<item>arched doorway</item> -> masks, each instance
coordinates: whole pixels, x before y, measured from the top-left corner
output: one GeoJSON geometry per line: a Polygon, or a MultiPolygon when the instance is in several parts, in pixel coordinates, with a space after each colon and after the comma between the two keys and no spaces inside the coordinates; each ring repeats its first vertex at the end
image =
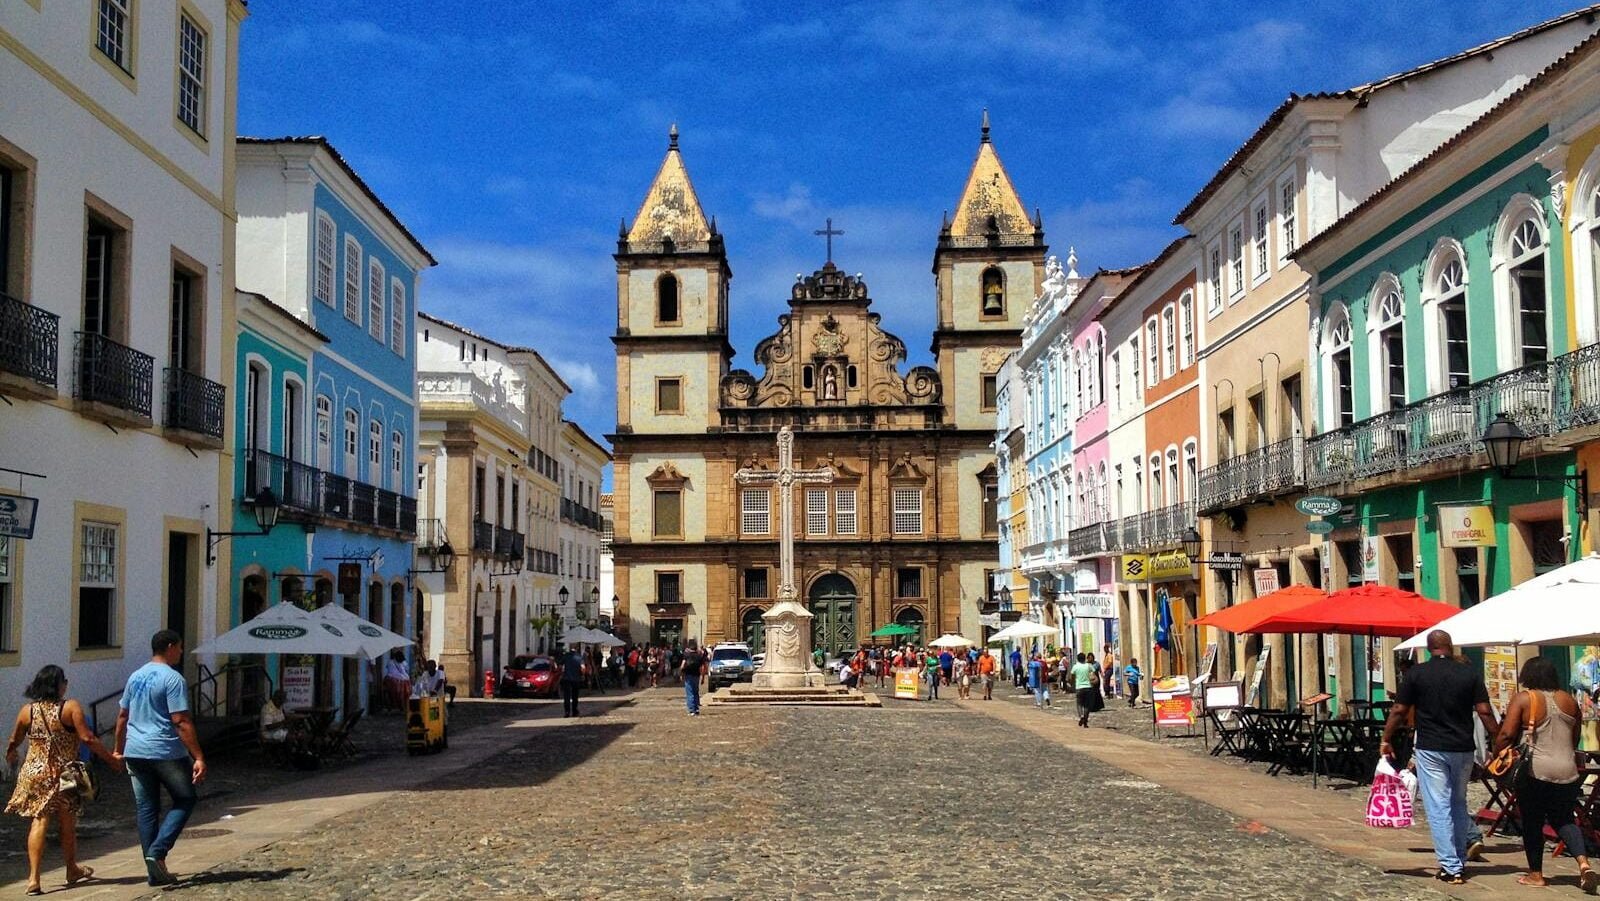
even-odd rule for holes
{"type": "MultiPolygon", "coordinates": [[[[261,677],[260,671],[251,671],[239,679],[229,679],[234,694],[230,699],[230,712],[252,715],[260,709],[266,694],[265,679],[261,677]]],[[[239,623],[246,622],[265,611],[268,605],[266,577],[258,574],[244,576],[241,587],[239,623]]],[[[267,659],[265,655],[239,655],[237,659],[241,665],[265,665],[267,659]]]]}
{"type": "Polygon", "coordinates": [[[386,625],[390,630],[407,638],[413,637],[413,630],[407,627],[405,605],[405,589],[401,583],[394,583],[390,585],[389,613],[386,625]]]}
{"type": "Polygon", "coordinates": [[[750,608],[745,611],[741,618],[741,634],[744,641],[749,647],[752,654],[762,653],[764,648],[764,624],[762,616],[765,611],[760,608],[750,608]]]}
{"type": "Polygon", "coordinates": [[[281,600],[287,602],[303,606],[304,594],[303,580],[297,576],[289,576],[282,579],[281,587],[281,600]]]}
{"type": "Polygon", "coordinates": [[[925,644],[925,619],[922,610],[916,607],[906,607],[899,612],[895,619],[896,623],[916,630],[915,635],[907,636],[903,642],[920,646],[925,644]]]}
{"type": "Polygon", "coordinates": [[[813,647],[831,656],[852,650],[857,646],[855,620],[856,588],[848,578],[838,573],[829,573],[819,578],[811,587],[808,597],[808,606],[812,615],[813,647]]]}
{"type": "MultiPolygon", "coordinates": [[[[317,706],[330,707],[334,705],[333,684],[333,662],[335,658],[325,655],[318,655],[308,658],[314,667],[315,702],[317,706]]],[[[334,583],[329,576],[318,576],[314,583],[314,609],[334,602],[334,583]]]]}

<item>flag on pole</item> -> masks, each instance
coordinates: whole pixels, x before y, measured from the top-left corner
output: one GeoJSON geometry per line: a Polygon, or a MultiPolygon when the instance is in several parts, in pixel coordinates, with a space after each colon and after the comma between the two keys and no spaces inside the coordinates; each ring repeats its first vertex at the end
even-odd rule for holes
{"type": "Polygon", "coordinates": [[[1173,624],[1168,594],[1165,589],[1157,590],[1157,618],[1154,637],[1154,643],[1161,649],[1171,651],[1172,632],[1173,624]]]}

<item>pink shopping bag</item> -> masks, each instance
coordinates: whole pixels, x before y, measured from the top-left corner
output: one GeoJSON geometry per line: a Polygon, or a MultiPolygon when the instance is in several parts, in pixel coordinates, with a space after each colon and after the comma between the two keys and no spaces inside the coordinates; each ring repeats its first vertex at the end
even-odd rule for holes
{"type": "Polygon", "coordinates": [[[1407,828],[1413,825],[1413,796],[1407,783],[1395,771],[1386,758],[1380,758],[1371,787],[1366,819],[1368,826],[1380,828],[1407,828]]]}

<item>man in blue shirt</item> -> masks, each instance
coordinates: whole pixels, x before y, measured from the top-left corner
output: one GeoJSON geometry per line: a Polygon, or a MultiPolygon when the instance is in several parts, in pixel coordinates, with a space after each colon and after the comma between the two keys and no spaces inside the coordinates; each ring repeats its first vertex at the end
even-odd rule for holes
{"type": "Polygon", "coordinates": [[[1009,656],[1010,664],[1014,687],[1023,687],[1024,681],[1023,656],[1019,648],[1013,648],[1009,656]]]}
{"type": "Polygon", "coordinates": [[[561,660],[560,690],[563,701],[563,717],[579,717],[579,693],[584,677],[584,661],[581,654],[575,646],[567,650],[561,660]]]}
{"type": "Polygon", "coordinates": [[[131,674],[120,701],[120,710],[115,729],[114,746],[116,756],[123,760],[130,774],[137,813],[137,825],[150,885],[166,885],[177,881],[164,862],[193,811],[197,797],[195,786],[205,778],[206,766],[187,704],[187,687],[179,668],[183,654],[182,636],[172,630],[160,630],[151,638],[152,660],[131,674]],[[164,788],[172,800],[170,809],[162,819],[160,791],[164,788]]]}
{"type": "Polygon", "coordinates": [[[1045,662],[1040,653],[1036,651],[1032,655],[1027,667],[1028,686],[1034,693],[1036,707],[1042,708],[1050,705],[1048,682],[1048,676],[1045,662]]]}

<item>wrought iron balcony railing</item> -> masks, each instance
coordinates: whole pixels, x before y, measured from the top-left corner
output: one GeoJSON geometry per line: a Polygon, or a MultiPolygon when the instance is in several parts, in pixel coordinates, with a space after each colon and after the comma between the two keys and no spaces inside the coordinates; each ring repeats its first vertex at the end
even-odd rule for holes
{"type": "Polygon", "coordinates": [[[265,488],[270,488],[278,500],[282,512],[296,519],[312,521],[323,520],[335,525],[396,531],[405,536],[415,536],[417,528],[415,499],[326,472],[308,464],[258,449],[246,450],[241,502],[248,504],[265,488]]]}
{"type": "Polygon", "coordinates": [[[1212,510],[1239,504],[1293,490],[1303,486],[1305,475],[1305,439],[1293,437],[1251,450],[1200,471],[1198,478],[1197,498],[1199,509],[1212,510]]]}
{"type": "Polygon", "coordinates": [[[154,358],[96,333],[76,332],[75,398],[84,401],[108,405],[149,419],[151,415],[154,358]]]}
{"type": "Polygon", "coordinates": [[[53,390],[57,384],[57,364],[59,337],[59,317],[54,314],[0,292],[0,370],[30,379],[53,390]]]}
{"type": "Polygon", "coordinates": [[[225,407],[225,388],[220,384],[185,370],[169,367],[165,371],[164,426],[206,436],[220,442],[223,438],[225,407]]]}
{"type": "Polygon", "coordinates": [[[357,523],[374,525],[378,525],[378,520],[376,516],[376,495],[377,489],[373,486],[353,480],[349,480],[351,500],[350,505],[350,518],[357,523]]]}
{"type": "Polygon", "coordinates": [[[495,528],[493,524],[481,521],[475,521],[472,525],[472,551],[484,554],[493,554],[495,547],[495,528]]]}
{"type": "Polygon", "coordinates": [[[520,560],[523,556],[525,542],[522,533],[509,529],[496,526],[494,530],[494,556],[503,560],[520,560]]]}
{"type": "Polygon", "coordinates": [[[282,512],[315,515],[321,513],[321,497],[320,478],[323,474],[313,466],[262,450],[253,449],[246,452],[246,465],[243,501],[255,498],[263,488],[269,488],[277,498],[282,512]]]}

